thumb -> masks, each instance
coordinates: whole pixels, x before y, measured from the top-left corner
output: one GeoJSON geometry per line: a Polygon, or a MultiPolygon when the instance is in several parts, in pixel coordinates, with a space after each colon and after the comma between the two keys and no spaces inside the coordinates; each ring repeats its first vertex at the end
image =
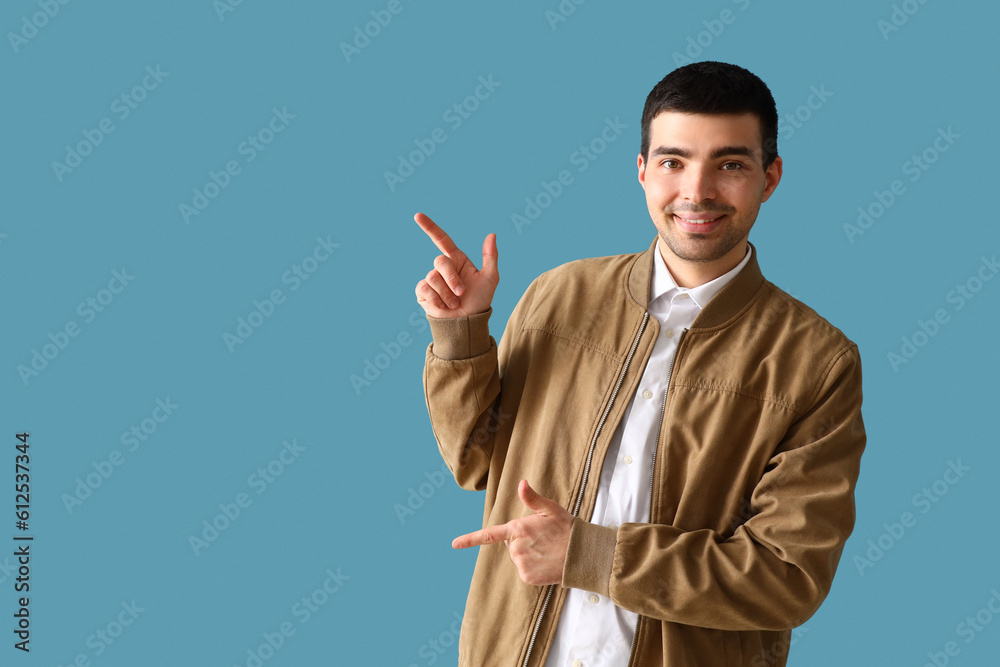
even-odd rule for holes
{"type": "Polygon", "coordinates": [[[519,496],[523,504],[537,513],[545,514],[551,507],[554,501],[539,494],[531,488],[527,480],[522,479],[519,485],[518,490],[519,496]]]}
{"type": "Polygon", "coordinates": [[[498,253],[495,234],[492,233],[488,235],[484,241],[482,253],[482,268],[481,272],[491,278],[494,284],[498,283],[499,279],[498,272],[498,253]]]}

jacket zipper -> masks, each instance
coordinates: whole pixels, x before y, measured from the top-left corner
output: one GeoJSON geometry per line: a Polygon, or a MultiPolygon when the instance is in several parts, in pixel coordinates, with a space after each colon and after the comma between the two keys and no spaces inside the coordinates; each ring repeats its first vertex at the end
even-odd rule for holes
{"type": "MultiPolygon", "coordinates": [[[[574,517],[578,516],[584,493],[588,480],[595,447],[605,422],[615,401],[639,342],[644,332],[650,315],[645,311],[640,328],[629,352],[609,402],[599,422],[598,426],[590,444],[581,487],[572,513],[574,517]]],[[[532,633],[522,667],[528,667],[531,654],[543,619],[555,588],[555,583],[548,586],[545,599],[532,633]]]]}
{"type": "MultiPolygon", "coordinates": [[[[649,495],[649,517],[652,521],[654,477],[656,454],[665,414],[665,409],[670,386],[673,377],[672,373],[675,361],[685,335],[689,329],[684,328],[681,333],[669,366],[668,373],[668,383],[667,387],[664,391],[657,431],[657,435],[654,441],[654,446],[652,452],[650,472],[649,495]]],[[[635,656],[639,626],[642,616],[639,615],[635,625],[628,663],[627,666],[631,667],[635,656]]]]}

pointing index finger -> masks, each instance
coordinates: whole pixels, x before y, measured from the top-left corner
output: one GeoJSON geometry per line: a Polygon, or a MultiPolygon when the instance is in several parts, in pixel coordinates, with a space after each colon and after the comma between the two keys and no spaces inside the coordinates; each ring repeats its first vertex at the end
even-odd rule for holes
{"type": "Polygon", "coordinates": [[[442,253],[453,259],[458,259],[465,258],[464,254],[455,244],[448,234],[444,231],[426,215],[422,213],[418,213],[413,217],[417,223],[430,238],[442,253]]]}
{"type": "Polygon", "coordinates": [[[494,526],[460,536],[454,539],[452,543],[453,548],[460,549],[476,546],[492,544],[504,541],[513,537],[507,523],[502,525],[494,526]]]}

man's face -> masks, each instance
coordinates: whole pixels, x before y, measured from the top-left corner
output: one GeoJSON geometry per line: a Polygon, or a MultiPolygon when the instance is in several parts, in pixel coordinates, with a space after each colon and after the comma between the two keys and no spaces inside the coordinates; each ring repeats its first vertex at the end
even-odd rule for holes
{"type": "Polygon", "coordinates": [[[668,265],[700,264],[702,269],[712,269],[708,264],[727,270],[739,263],[745,252],[745,242],[758,214],[760,205],[770,197],[781,177],[781,159],[777,157],[768,170],[764,171],[760,122],[755,114],[725,115],[705,115],[663,111],[651,121],[648,163],[640,153],[638,160],[638,178],[644,189],[649,212],[661,240],[660,246],[668,265]]]}

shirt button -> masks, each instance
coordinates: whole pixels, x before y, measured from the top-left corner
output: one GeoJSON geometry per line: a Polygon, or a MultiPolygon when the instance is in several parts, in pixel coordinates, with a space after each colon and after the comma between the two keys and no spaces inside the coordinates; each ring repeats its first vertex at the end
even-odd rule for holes
{"type": "Polygon", "coordinates": [[[633,460],[631,456],[627,455],[623,457],[623,461],[626,465],[631,464],[633,460]]]}
{"type": "Polygon", "coordinates": [[[672,338],[674,334],[674,333],[673,329],[667,329],[664,331],[664,335],[668,338],[672,338]]]}
{"type": "Polygon", "coordinates": [[[572,667],[582,667],[582,662],[579,660],[574,660],[573,664],[572,662],[572,667]]]}
{"type": "Polygon", "coordinates": [[[652,398],[653,394],[650,390],[644,390],[642,394],[644,398],[648,399],[652,398]]]}
{"type": "Polygon", "coordinates": [[[618,524],[610,524],[608,527],[612,529],[613,529],[617,530],[618,526],[618,524]]]}
{"type": "Polygon", "coordinates": [[[599,603],[600,599],[599,595],[593,594],[589,597],[589,601],[594,604],[595,604],[599,603]]]}

